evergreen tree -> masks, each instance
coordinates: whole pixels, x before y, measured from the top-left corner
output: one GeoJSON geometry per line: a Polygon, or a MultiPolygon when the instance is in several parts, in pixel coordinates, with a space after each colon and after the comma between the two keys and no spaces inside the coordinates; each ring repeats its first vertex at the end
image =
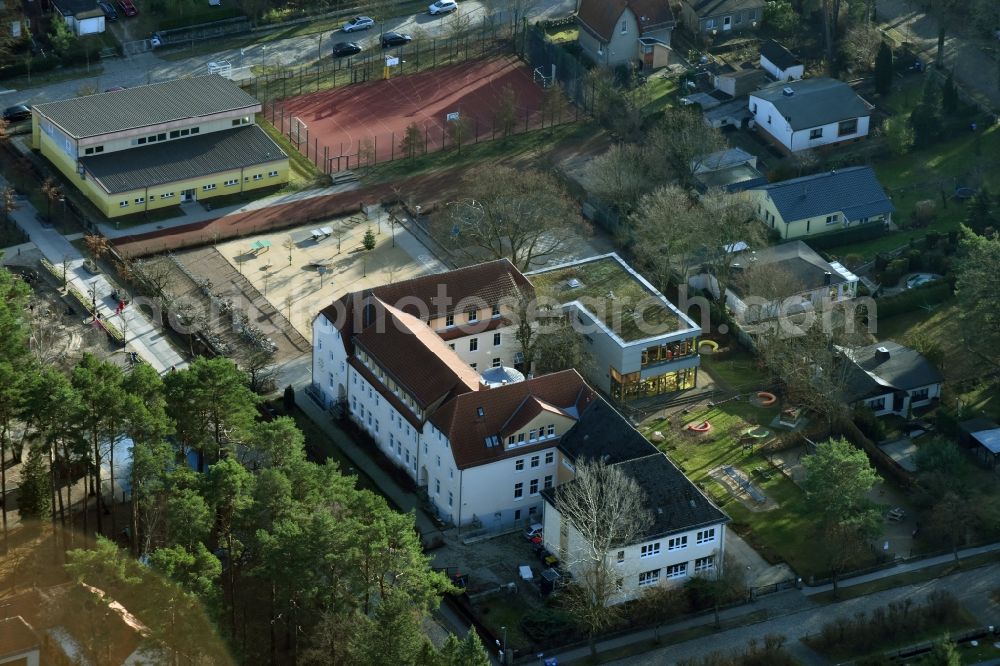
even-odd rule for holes
{"type": "Polygon", "coordinates": [[[21,519],[49,520],[52,506],[51,499],[52,490],[50,477],[45,460],[45,454],[42,448],[32,447],[22,471],[22,477],[18,505],[21,519]]]}
{"type": "Polygon", "coordinates": [[[460,639],[453,634],[449,635],[441,651],[441,657],[445,666],[490,666],[490,658],[478,635],[474,629],[470,629],[464,638],[460,639]]]}
{"type": "Polygon", "coordinates": [[[363,276],[367,276],[367,255],[376,248],[376,238],[370,226],[365,233],[362,242],[363,251],[362,255],[363,261],[363,276]]]}
{"type": "Polygon", "coordinates": [[[884,40],[880,46],[875,59],[874,79],[876,92],[881,95],[886,95],[890,93],[893,76],[893,59],[892,50],[884,40]]]}
{"type": "Polygon", "coordinates": [[[927,666],[961,666],[962,661],[955,644],[947,634],[935,642],[931,651],[925,658],[923,663],[927,666]]]}
{"type": "Polygon", "coordinates": [[[987,229],[992,228],[996,229],[1000,224],[993,200],[987,187],[983,185],[968,204],[967,209],[966,225],[977,234],[984,235],[987,229]]]}
{"type": "Polygon", "coordinates": [[[939,138],[941,130],[941,108],[940,89],[929,77],[924,86],[921,100],[911,113],[910,120],[915,136],[915,143],[920,146],[925,146],[931,144],[939,138]]]}
{"type": "Polygon", "coordinates": [[[958,109],[959,101],[958,92],[954,82],[953,72],[950,71],[942,87],[941,94],[941,108],[944,113],[949,114],[955,113],[958,109]]]}

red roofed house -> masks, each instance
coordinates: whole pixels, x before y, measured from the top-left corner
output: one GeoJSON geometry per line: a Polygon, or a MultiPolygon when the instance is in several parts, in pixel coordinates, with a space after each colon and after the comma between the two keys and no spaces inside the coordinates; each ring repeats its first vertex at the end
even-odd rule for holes
{"type": "Polygon", "coordinates": [[[671,34],[676,22],[668,0],[580,0],[576,16],[579,27],[578,43],[585,54],[596,63],[607,66],[615,66],[632,63],[643,69],[650,69],[666,65],[671,41],[671,34]]]}

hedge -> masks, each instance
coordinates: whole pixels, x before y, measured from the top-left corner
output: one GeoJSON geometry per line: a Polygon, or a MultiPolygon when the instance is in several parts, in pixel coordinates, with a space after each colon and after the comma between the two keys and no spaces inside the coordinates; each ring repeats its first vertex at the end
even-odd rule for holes
{"type": "Polygon", "coordinates": [[[908,289],[896,295],[877,300],[877,316],[882,317],[889,317],[913,311],[922,306],[943,302],[952,296],[952,288],[948,280],[940,280],[912,289],[908,289]]]}
{"type": "MultiPolygon", "coordinates": [[[[808,237],[807,241],[810,246],[817,251],[843,245],[867,241],[884,235],[886,230],[884,224],[874,222],[841,230],[808,237]]],[[[788,240],[804,240],[798,238],[788,240]]]]}

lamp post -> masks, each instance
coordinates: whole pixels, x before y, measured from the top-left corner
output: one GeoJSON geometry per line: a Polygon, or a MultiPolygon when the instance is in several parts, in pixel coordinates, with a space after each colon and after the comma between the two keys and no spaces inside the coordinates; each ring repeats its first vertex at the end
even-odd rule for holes
{"type": "Polygon", "coordinates": [[[265,67],[266,62],[265,60],[265,56],[267,48],[267,46],[266,45],[262,45],[261,50],[261,62],[262,74],[265,67]]]}
{"type": "Polygon", "coordinates": [[[503,634],[503,638],[502,642],[498,639],[495,641],[499,649],[499,655],[502,665],[507,663],[506,655],[507,647],[507,626],[501,626],[501,630],[503,634]]]}
{"type": "Polygon", "coordinates": [[[96,306],[96,279],[90,283],[90,293],[92,297],[92,308],[95,320],[98,314],[96,306]]]}

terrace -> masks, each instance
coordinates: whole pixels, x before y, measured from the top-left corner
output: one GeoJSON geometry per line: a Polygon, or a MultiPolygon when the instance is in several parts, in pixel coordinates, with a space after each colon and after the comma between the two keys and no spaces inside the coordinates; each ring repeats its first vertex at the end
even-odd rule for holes
{"type": "Polygon", "coordinates": [[[541,298],[555,301],[563,305],[574,302],[625,343],[629,343],[649,338],[696,329],[695,325],[642,277],[623,262],[615,253],[597,257],[534,272],[527,275],[541,298]]]}

